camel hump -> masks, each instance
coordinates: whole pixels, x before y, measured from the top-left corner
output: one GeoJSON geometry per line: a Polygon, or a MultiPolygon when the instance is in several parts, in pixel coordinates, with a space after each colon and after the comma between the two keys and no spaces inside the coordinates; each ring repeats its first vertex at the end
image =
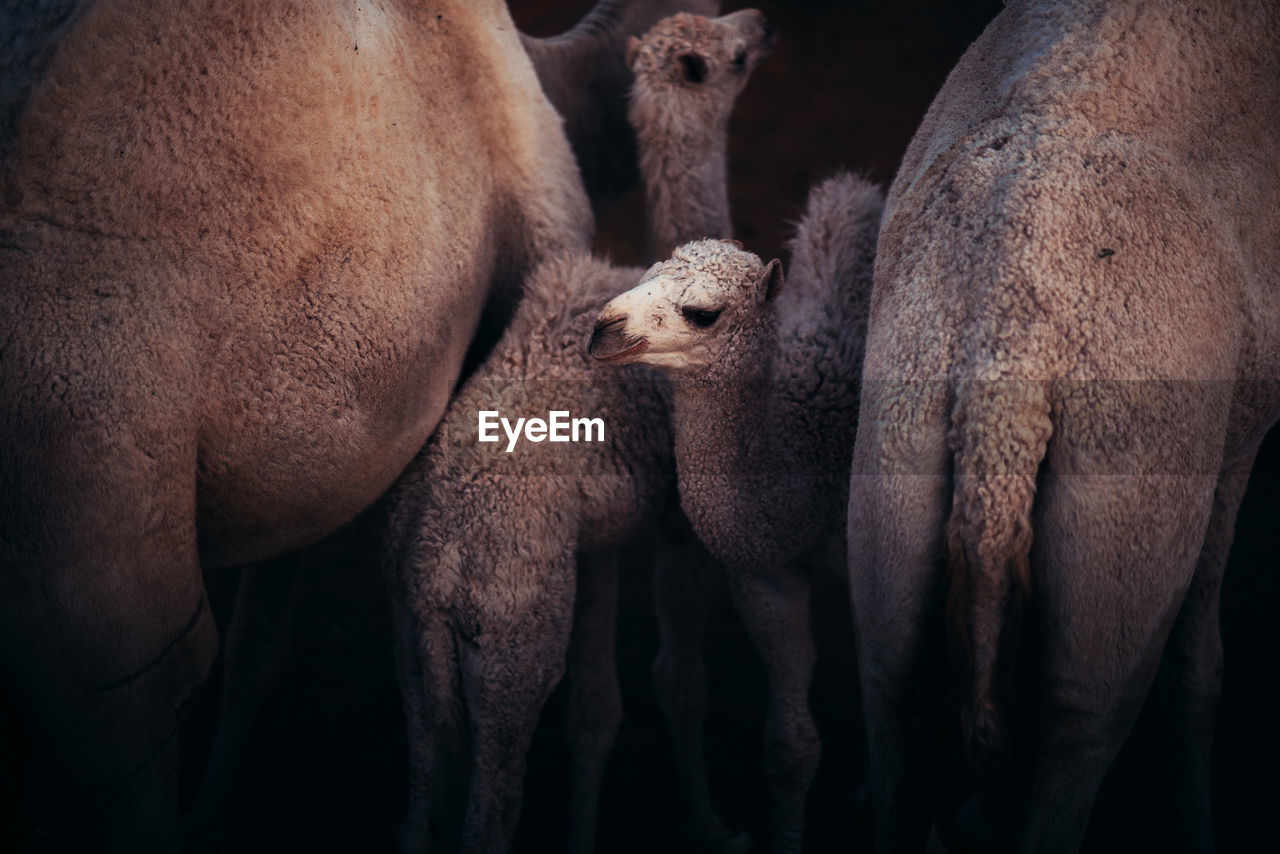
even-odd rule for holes
{"type": "MultiPolygon", "coordinates": [[[[71,227],[124,236],[179,239],[191,252],[219,255],[216,263],[260,267],[259,251],[273,257],[282,244],[320,251],[334,243],[370,243],[384,238],[362,226],[385,221],[383,209],[401,207],[391,217],[412,222],[430,214],[438,222],[468,217],[462,202],[490,202],[494,219],[512,212],[567,243],[567,235],[590,235],[591,216],[572,153],[502,3],[447,2],[427,10],[415,4],[304,4],[289,12],[275,5],[219,0],[187,9],[181,15],[120,0],[100,0],[70,22],[15,122],[5,205],[28,214],[42,214],[71,227]]],[[[546,234],[528,241],[540,247],[546,234]]],[[[433,221],[425,231],[443,232],[433,221]]]]}

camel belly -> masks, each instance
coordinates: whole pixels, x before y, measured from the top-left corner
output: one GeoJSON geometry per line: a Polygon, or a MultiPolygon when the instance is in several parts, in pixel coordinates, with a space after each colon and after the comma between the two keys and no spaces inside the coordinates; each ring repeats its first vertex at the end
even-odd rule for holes
{"type": "Polygon", "coordinates": [[[221,565],[259,560],[314,542],[354,517],[381,495],[426,440],[444,411],[482,307],[494,264],[488,253],[474,253],[444,272],[414,263],[379,275],[355,262],[345,248],[334,258],[304,270],[288,287],[306,292],[274,294],[269,305],[246,307],[237,313],[247,318],[272,318],[264,327],[251,323],[221,337],[207,374],[210,395],[201,411],[197,459],[199,544],[203,564],[221,565]]]}
{"type": "Polygon", "coordinates": [[[395,401],[399,417],[394,425],[370,410],[305,405],[303,401],[274,408],[269,422],[221,439],[220,447],[204,450],[199,458],[197,524],[201,565],[208,567],[234,565],[264,560],[313,543],[354,518],[384,492],[425,441],[447,404],[447,384],[425,383],[410,405],[395,401]]]}

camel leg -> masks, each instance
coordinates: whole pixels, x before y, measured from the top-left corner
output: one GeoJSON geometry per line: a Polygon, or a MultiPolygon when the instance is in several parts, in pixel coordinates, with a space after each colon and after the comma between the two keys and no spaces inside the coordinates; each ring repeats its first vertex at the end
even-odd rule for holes
{"type": "Polygon", "coordinates": [[[568,656],[569,704],[567,726],[573,761],[569,851],[573,854],[590,854],[595,850],[598,809],[606,764],[622,717],[622,706],[617,674],[615,635],[618,591],[617,553],[580,555],[575,614],[568,656]]]}
{"type": "Polygon", "coordinates": [[[409,603],[393,595],[392,600],[395,662],[405,721],[409,780],[406,814],[398,830],[396,850],[402,854],[420,854],[430,848],[430,772],[433,762],[434,735],[430,726],[430,713],[424,684],[427,678],[419,651],[421,640],[409,603]]]}
{"type": "Polygon", "coordinates": [[[458,641],[462,689],[471,729],[472,774],[460,850],[465,854],[502,854],[510,850],[519,818],[527,754],[541,709],[564,672],[572,621],[577,556],[570,551],[539,566],[529,564],[534,558],[524,552],[506,559],[521,564],[495,568],[492,573],[465,586],[466,602],[458,607],[467,617],[458,641]]]}
{"type": "Polygon", "coordinates": [[[48,764],[60,767],[46,805],[59,821],[46,827],[51,834],[82,832],[89,839],[75,840],[75,849],[105,852],[168,852],[178,850],[177,786],[178,748],[177,730],[181,714],[205,680],[217,650],[217,631],[203,592],[192,517],[195,504],[194,449],[169,448],[157,443],[141,450],[127,424],[120,423],[109,433],[79,435],[74,424],[60,424],[56,451],[32,451],[20,461],[0,452],[0,517],[16,522],[0,536],[0,662],[5,691],[22,724],[37,740],[48,764]]]}
{"type": "Polygon", "coordinates": [[[1178,825],[1177,838],[1186,852],[1213,852],[1214,846],[1210,791],[1210,769],[1216,707],[1221,688],[1223,654],[1219,622],[1220,597],[1224,570],[1234,533],[1236,517],[1255,457],[1251,454],[1244,462],[1220,476],[1206,537],[1192,581],[1167,644],[1155,687],[1166,719],[1171,778],[1175,787],[1175,819],[1178,825]]]}
{"type": "Polygon", "coordinates": [[[411,599],[392,593],[395,658],[406,728],[409,779],[407,811],[398,831],[397,850],[401,854],[421,854],[434,848],[452,850],[456,842],[462,773],[459,751],[463,748],[458,729],[460,699],[454,662],[454,637],[446,614],[431,609],[416,610],[411,599]]]}
{"type": "Polygon", "coordinates": [[[704,736],[707,700],[707,676],[705,664],[705,635],[708,611],[716,585],[712,560],[683,519],[668,526],[660,542],[655,575],[655,607],[661,647],[653,666],[654,691],[672,740],[677,783],[687,837],[702,850],[719,852],[744,851],[751,846],[747,834],[731,836],[714,810],[707,780],[704,736]]]}
{"type": "Polygon", "coordinates": [[[459,727],[462,717],[456,639],[451,613],[452,593],[447,585],[439,589],[429,581],[441,571],[439,555],[425,555],[411,547],[420,518],[414,512],[419,510],[410,500],[396,506],[384,534],[382,564],[392,619],[393,650],[404,718],[408,753],[408,791],[406,813],[398,829],[396,850],[402,854],[422,854],[431,850],[456,851],[465,784],[465,738],[459,727]]]}
{"type": "Polygon", "coordinates": [[[1082,843],[1097,790],[1138,715],[1155,676],[1166,641],[1190,585],[1212,505],[1216,478],[1209,476],[1072,474],[1047,480],[1041,490],[1043,505],[1037,525],[1039,558],[1033,561],[1034,604],[1032,650],[1043,682],[1042,697],[1028,718],[1036,723],[1026,748],[1031,764],[1015,836],[1017,851],[1076,852],[1082,843]]]}
{"type": "Polygon", "coordinates": [[[736,609],[764,665],[770,694],[765,731],[765,759],[773,803],[773,851],[777,854],[798,854],[802,849],[805,805],[808,791],[819,762],[821,750],[817,729],[810,714],[808,696],[815,655],[810,616],[810,585],[804,574],[794,571],[769,576],[731,571],[729,575],[730,593],[736,609]]]}
{"type": "MultiPolygon", "coordinates": [[[[877,852],[923,852],[926,847],[934,811],[934,781],[942,770],[939,752],[930,749],[927,709],[942,698],[941,681],[926,674],[937,672],[942,650],[941,602],[944,579],[940,573],[943,531],[951,479],[924,473],[941,469],[940,464],[917,463],[918,475],[853,475],[848,520],[850,589],[858,647],[859,674],[868,747],[868,778],[872,801],[877,852]],[[893,523],[881,522],[880,513],[891,512],[893,523]]],[[[934,450],[945,448],[939,432],[934,450]]]]}
{"type": "Polygon", "coordinates": [[[198,797],[187,820],[189,835],[213,841],[222,836],[229,811],[232,790],[262,702],[286,665],[289,657],[289,623],[298,568],[295,558],[285,558],[279,562],[244,568],[240,572],[230,624],[223,642],[223,679],[218,728],[198,797]]]}

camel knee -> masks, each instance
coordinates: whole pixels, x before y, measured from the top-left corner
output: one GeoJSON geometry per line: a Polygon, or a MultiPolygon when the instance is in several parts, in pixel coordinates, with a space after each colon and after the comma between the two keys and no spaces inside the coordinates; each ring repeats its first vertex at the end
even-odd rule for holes
{"type": "Polygon", "coordinates": [[[209,607],[202,597],[191,617],[178,634],[147,665],[94,690],[95,694],[103,699],[103,707],[112,709],[123,742],[134,745],[133,755],[122,759],[116,770],[123,770],[126,776],[135,774],[176,743],[178,727],[197,698],[210,673],[218,648],[217,631],[209,607]]]}
{"type": "Polygon", "coordinates": [[[27,679],[19,699],[23,717],[39,741],[56,755],[59,774],[41,789],[36,799],[65,810],[67,803],[81,803],[88,817],[80,827],[51,828],[51,844],[106,851],[176,851],[178,842],[177,776],[179,764],[179,726],[207,677],[217,652],[217,633],[208,606],[201,600],[194,611],[178,622],[172,634],[145,655],[136,647],[125,650],[123,665],[107,671],[103,678],[86,685],[85,674],[51,671],[51,677],[36,686],[27,679]]]}
{"type": "Polygon", "coordinates": [[[166,642],[162,643],[151,656],[145,657],[142,664],[126,672],[111,675],[102,681],[87,687],[90,693],[105,694],[132,690],[135,685],[143,686],[142,690],[149,690],[151,685],[157,685],[182,698],[176,709],[190,700],[190,694],[200,687],[207,678],[218,650],[218,635],[207,600],[202,593],[187,619],[166,642]]]}

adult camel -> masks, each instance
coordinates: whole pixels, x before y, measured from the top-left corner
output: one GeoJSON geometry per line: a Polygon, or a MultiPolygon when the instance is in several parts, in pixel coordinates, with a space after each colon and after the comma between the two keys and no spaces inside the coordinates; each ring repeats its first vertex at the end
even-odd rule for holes
{"type": "MultiPolygon", "coordinates": [[[[372,504],[422,445],[440,417],[487,304],[498,319],[515,300],[524,271],[553,251],[586,248],[592,228],[589,205],[568,142],[504,4],[497,0],[206,1],[166,4],[102,0],[49,12],[57,4],[21,4],[6,11],[30,25],[9,27],[0,144],[0,688],[57,772],[51,802],[84,805],[89,848],[163,852],[177,845],[175,776],[178,713],[204,680],[217,649],[217,635],[204,595],[200,568],[253,563],[317,541],[372,504]]],[[[610,28],[639,28],[688,3],[630,4],[606,0],[574,39],[547,42],[539,57],[550,92],[556,75],[599,64],[600,48],[623,42],[610,28]]]]}
{"type": "Polygon", "coordinates": [[[1179,838],[1189,851],[1212,850],[1208,761],[1223,656],[1217,616],[1222,576],[1245,483],[1263,435],[1280,417],[1280,39],[1280,10],[1266,1],[1210,4],[1087,0],[1012,1],[961,59],[921,125],[890,191],[878,251],[848,520],[850,565],[879,852],[922,850],[936,804],[941,752],[928,734],[949,688],[964,709],[944,722],[960,733],[1000,831],[990,848],[1069,853],[1080,847],[1097,790],[1154,684],[1166,703],[1179,838]]]}

